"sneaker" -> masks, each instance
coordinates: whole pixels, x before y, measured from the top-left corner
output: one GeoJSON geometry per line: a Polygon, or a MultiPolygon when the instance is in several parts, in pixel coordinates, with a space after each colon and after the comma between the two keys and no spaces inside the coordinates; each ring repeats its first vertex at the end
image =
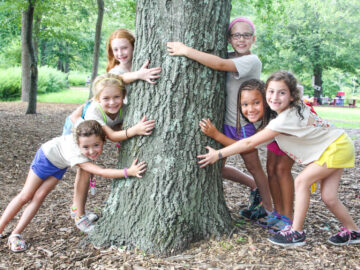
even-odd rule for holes
{"type": "Polygon", "coordinates": [[[289,218],[285,217],[287,216],[278,215],[279,221],[270,227],[270,229],[274,232],[282,231],[285,227],[290,226],[291,228],[292,222],[289,218]]]}
{"type": "Polygon", "coordinates": [[[356,244],[360,243],[360,231],[350,231],[345,228],[346,227],[341,227],[341,231],[338,233],[329,238],[328,242],[334,245],[340,245],[338,246],[352,244],[356,244]]]}
{"type": "Polygon", "coordinates": [[[281,219],[281,215],[280,215],[275,211],[274,210],[271,214],[265,217],[261,218],[257,221],[257,225],[258,224],[263,227],[266,228],[273,226],[278,223],[281,219]]]}
{"type": "Polygon", "coordinates": [[[280,231],[273,236],[267,239],[271,242],[271,243],[282,246],[287,247],[294,246],[300,246],[305,245],[306,241],[305,242],[306,237],[305,232],[299,232],[294,230],[289,226],[285,226],[284,230],[280,231]]]}
{"type": "MultiPolygon", "coordinates": [[[[88,218],[90,222],[91,223],[92,223],[98,220],[99,218],[99,216],[97,214],[86,210],[85,213],[85,214],[88,218]]],[[[77,210],[77,208],[70,207],[70,212],[71,218],[75,219],[77,210]]]]}
{"type": "Polygon", "coordinates": [[[77,228],[81,231],[85,233],[87,233],[91,231],[93,229],[94,225],[91,224],[87,216],[85,215],[83,215],[83,216],[79,218],[75,218],[75,223],[77,228]]]}
{"type": "Polygon", "coordinates": [[[241,209],[240,215],[248,219],[255,221],[261,218],[263,218],[267,216],[267,214],[264,207],[263,208],[262,203],[261,203],[255,207],[255,208],[251,210],[246,208],[242,210],[241,209]]]}

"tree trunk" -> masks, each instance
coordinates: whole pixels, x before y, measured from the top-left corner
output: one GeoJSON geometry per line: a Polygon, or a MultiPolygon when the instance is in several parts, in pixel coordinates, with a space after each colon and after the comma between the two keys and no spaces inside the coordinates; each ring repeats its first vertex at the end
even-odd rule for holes
{"type": "Polygon", "coordinates": [[[313,72],[314,80],[314,98],[315,96],[321,105],[321,97],[323,92],[322,89],[322,82],[323,84],[322,77],[322,68],[320,65],[316,65],[314,68],[313,72]]]}
{"type": "Polygon", "coordinates": [[[27,33],[28,25],[27,27],[28,19],[28,12],[23,10],[22,14],[22,18],[21,37],[21,48],[22,46],[21,54],[22,76],[21,98],[21,99],[24,103],[29,101],[30,86],[30,54],[26,43],[27,37],[27,33]]]}
{"type": "MultiPolygon", "coordinates": [[[[101,33],[102,25],[104,10],[104,1],[102,0],[97,0],[98,10],[98,14],[96,26],[96,30],[94,46],[93,62],[93,66],[91,78],[91,85],[97,76],[100,50],[101,40],[101,33]]],[[[89,96],[89,100],[92,96],[92,86],[90,86],[89,96]]]]}
{"type": "Polygon", "coordinates": [[[123,143],[119,159],[119,168],[129,167],[133,159],[138,158],[147,162],[149,168],[142,179],[118,179],[113,181],[112,190],[101,218],[90,237],[95,245],[105,246],[110,245],[136,247],[151,253],[169,255],[183,250],[192,242],[228,233],[233,226],[231,218],[225,203],[221,175],[221,162],[203,169],[198,167],[196,155],[206,152],[204,146],[220,147],[200,132],[199,121],[208,116],[218,128],[222,127],[223,122],[225,94],[225,73],[214,71],[184,57],[172,57],[167,54],[166,41],[182,41],[186,44],[197,49],[225,57],[227,45],[225,32],[228,24],[231,7],[230,0],[222,1],[211,0],[207,1],[163,0],[152,1],[138,0],[137,5],[136,38],[133,68],[137,70],[149,58],[152,66],[162,66],[161,78],[155,86],[139,81],[134,84],[129,95],[129,107],[125,117],[125,127],[131,127],[145,115],[150,119],[156,120],[156,129],[150,137],[141,136],[133,137],[123,143]]]}
{"type": "Polygon", "coordinates": [[[34,9],[36,0],[28,0],[29,5],[27,11],[26,10],[27,15],[26,34],[26,46],[30,56],[30,88],[28,105],[27,109],[26,114],[35,114],[36,112],[37,85],[38,72],[37,65],[37,61],[33,45],[32,36],[33,21],[34,9]]]}

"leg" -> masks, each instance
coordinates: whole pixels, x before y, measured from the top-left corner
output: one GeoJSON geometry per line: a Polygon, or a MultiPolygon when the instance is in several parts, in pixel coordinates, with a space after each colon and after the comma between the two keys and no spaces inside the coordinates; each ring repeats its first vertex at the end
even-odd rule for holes
{"type": "Polygon", "coordinates": [[[320,166],[316,163],[312,163],[306,167],[298,176],[295,180],[295,195],[296,193],[295,202],[295,208],[293,225],[293,229],[297,231],[302,231],[305,218],[309,206],[310,194],[310,186],[315,182],[326,178],[335,172],[338,169],[333,169],[320,166]]]}
{"type": "Polygon", "coordinates": [[[0,233],[2,233],[7,224],[11,221],[24,205],[33,198],[34,195],[38,188],[40,187],[43,182],[34,172],[30,169],[24,186],[20,193],[9,203],[0,219],[0,233]]]}
{"type": "Polygon", "coordinates": [[[358,231],[359,229],[354,222],[349,213],[347,209],[338,198],[338,188],[343,169],[336,169],[333,173],[326,178],[321,181],[321,193],[322,199],[326,205],[329,209],[336,217],[348,230],[353,231],[358,231]]]}
{"type": "Polygon", "coordinates": [[[254,180],[249,176],[245,174],[236,168],[231,166],[225,166],[225,164],[226,158],[223,162],[222,173],[222,177],[229,180],[242,184],[252,189],[256,189],[256,184],[254,180]]]}
{"type": "Polygon", "coordinates": [[[250,152],[241,154],[242,157],[245,163],[245,165],[248,170],[252,175],[253,176],[262,198],[263,204],[266,210],[271,212],[273,208],[272,205],[270,191],[268,181],[266,176],[264,172],[258,156],[258,152],[259,151],[255,150],[250,152]]]}
{"type": "Polygon", "coordinates": [[[77,207],[76,216],[79,217],[85,215],[85,206],[87,198],[89,186],[89,183],[90,173],[87,172],[79,168],[78,167],[74,185],[74,186],[73,207],[77,207]]]}
{"type": "Polygon", "coordinates": [[[35,215],[42,204],[47,195],[51,192],[58,182],[59,181],[56,177],[51,176],[44,181],[40,179],[42,182],[41,184],[36,191],[31,201],[25,209],[16,227],[13,231],[12,234],[21,234],[24,229],[28,225],[35,215]]]}
{"type": "Polygon", "coordinates": [[[294,161],[286,155],[281,156],[277,156],[276,163],[276,174],[279,185],[281,192],[280,191],[281,197],[282,205],[280,214],[289,218],[292,220],[293,218],[293,214],[294,192],[294,181],[291,173],[291,169],[294,163],[294,161]]]}
{"type": "Polygon", "coordinates": [[[280,186],[277,177],[276,173],[277,157],[274,153],[268,150],[267,153],[267,165],[266,163],[270,191],[274,206],[274,208],[278,213],[282,213],[283,211],[283,205],[280,186]]]}

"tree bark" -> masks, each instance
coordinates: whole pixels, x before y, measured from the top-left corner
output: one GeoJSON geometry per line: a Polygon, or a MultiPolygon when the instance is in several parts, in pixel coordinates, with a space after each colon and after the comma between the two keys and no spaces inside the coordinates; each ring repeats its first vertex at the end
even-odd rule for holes
{"type": "Polygon", "coordinates": [[[94,44],[93,65],[90,88],[89,95],[89,100],[92,96],[92,83],[95,79],[97,77],[98,69],[99,58],[101,41],[101,33],[102,25],[104,10],[104,1],[102,0],[97,0],[98,10],[98,14],[96,26],[95,40],[94,44]]]}
{"type": "Polygon", "coordinates": [[[322,82],[323,84],[322,77],[322,68],[320,65],[316,65],[314,68],[313,72],[314,78],[314,97],[316,97],[320,104],[321,104],[322,88],[322,82]]]}
{"type": "Polygon", "coordinates": [[[28,17],[28,12],[23,10],[22,14],[22,18],[21,37],[21,45],[22,49],[21,54],[22,76],[21,98],[21,99],[24,103],[29,101],[30,86],[30,54],[28,48],[26,44],[27,36],[26,38],[27,33],[28,25],[27,27],[28,17]]]}
{"type": "Polygon", "coordinates": [[[37,85],[38,72],[37,65],[37,61],[33,45],[32,37],[33,21],[34,9],[36,0],[28,0],[28,8],[26,12],[27,13],[26,17],[27,19],[25,31],[26,31],[25,37],[26,35],[26,46],[29,53],[30,59],[30,68],[28,72],[30,73],[30,87],[28,105],[27,109],[26,114],[35,114],[36,112],[37,85]]]}
{"type": "Polygon", "coordinates": [[[219,129],[223,123],[225,92],[225,73],[212,70],[184,57],[172,57],[167,54],[166,41],[181,41],[194,48],[221,56],[226,58],[226,28],[228,24],[231,7],[230,0],[224,1],[208,0],[210,1],[160,0],[154,1],[138,0],[137,5],[136,34],[133,69],[137,70],[149,58],[152,66],[162,66],[161,78],[155,86],[140,81],[132,85],[129,97],[129,107],[125,117],[125,127],[131,127],[145,115],[150,119],[156,120],[156,129],[150,137],[141,136],[133,137],[123,143],[119,159],[119,168],[129,167],[133,159],[138,158],[147,162],[148,169],[143,178],[119,179],[113,181],[112,190],[101,218],[90,237],[95,245],[104,246],[111,245],[135,247],[154,254],[170,255],[185,249],[192,242],[228,233],[233,226],[231,218],[225,203],[221,175],[221,162],[203,169],[198,167],[196,155],[206,152],[204,146],[220,147],[200,132],[199,123],[200,119],[209,117],[219,129]]]}

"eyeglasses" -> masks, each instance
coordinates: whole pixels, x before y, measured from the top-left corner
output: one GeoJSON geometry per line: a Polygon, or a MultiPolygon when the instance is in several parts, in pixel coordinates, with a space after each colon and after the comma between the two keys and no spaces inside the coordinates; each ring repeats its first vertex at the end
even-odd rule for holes
{"type": "Polygon", "coordinates": [[[252,33],[243,33],[245,34],[237,33],[233,33],[235,34],[230,34],[230,37],[235,40],[240,40],[242,36],[245,40],[249,40],[253,35],[252,33]]]}

